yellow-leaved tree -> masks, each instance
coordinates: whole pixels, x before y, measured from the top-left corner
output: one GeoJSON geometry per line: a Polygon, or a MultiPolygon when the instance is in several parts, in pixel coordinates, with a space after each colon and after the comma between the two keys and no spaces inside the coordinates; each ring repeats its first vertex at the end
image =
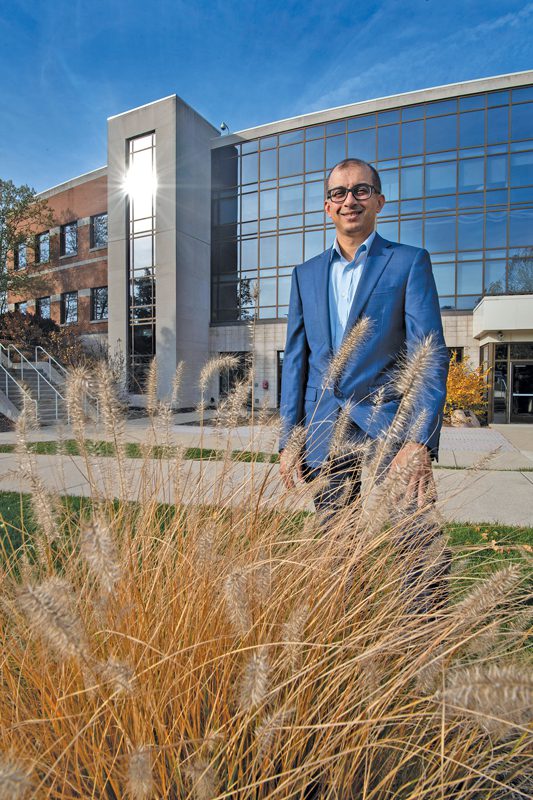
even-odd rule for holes
{"type": "Polygon", "coordinates": [[[471,411],[478,415],[482,415],[486,408],[487,404],[488,377],[490,373],[490,368],[484,369],[482,365],[476,368],[471,366],[469,357],[465,355],[462,361],[457,361],[457,352],[453,351],[450,361],[450,365],[447,383],[447,394],[444,413],[448,418],[454,410],[471,411]]]}

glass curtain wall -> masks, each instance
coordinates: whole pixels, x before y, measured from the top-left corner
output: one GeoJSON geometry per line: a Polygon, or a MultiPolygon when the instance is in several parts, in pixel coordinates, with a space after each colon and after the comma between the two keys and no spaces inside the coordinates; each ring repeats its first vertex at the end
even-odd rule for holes
{"type": "Polygon", "coordinates": [[[149,363],[155,355],[156,346],[155,331],[155,274],[156,270],[155,239],[156,138],[153,132],[127,140],[127,181],[128,204],[127,221],[128,243],[128,282],[129,286],[128,305],[129,333],[128,349],[129,363],[129,391],[143,392],[149,363]]]}
{"type": "Polygon", "coordinates": [[[322,125],[316,125],[213,150],[212,322],[234,322],[250,318],[258,288],[260,320],[286,318],[292,267],[322,251],[333,242],[334,230],[323,210],[324,182],[328,169],[348,155],[372,162],[380,171],[387,203],[379,219],[378,230],[385,238],[427,248],[431,254],[442,309],[471,309],[484,294],[533,292],[533,86],[484,93],[362,115],[322,125]]]}

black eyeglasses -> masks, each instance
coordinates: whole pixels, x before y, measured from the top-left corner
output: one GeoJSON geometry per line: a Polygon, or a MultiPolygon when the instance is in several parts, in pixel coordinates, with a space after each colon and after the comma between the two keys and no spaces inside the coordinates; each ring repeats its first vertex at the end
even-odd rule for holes
{"type": "Polygon", "coordinates": [[[327,198],[335,203],[343,203],[350,192],[355,200],[366,200],[370,198],[373,193],[380,194],[380,191],[373,186],[366,183],[361,183],[348,188],[348,187],[341,186],[332,188],[327,191],[327,198]]]}

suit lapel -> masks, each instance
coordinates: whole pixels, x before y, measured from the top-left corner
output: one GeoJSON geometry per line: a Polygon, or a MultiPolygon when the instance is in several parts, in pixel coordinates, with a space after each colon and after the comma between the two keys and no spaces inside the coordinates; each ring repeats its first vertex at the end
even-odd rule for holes
{"type": "Polygon", "coordinates": [[[350,311],[348,318],[344,336],[349,332],[359,317],[373,289],[391,257],[393,252],[392,244],[376,234],[364,267],[361,276],[350,311]]]}
{"type": "Polygon", "coordinates": [[[324,340],[328,343],[330,350],[332,346],[329,309],[329,281],[330,269],[331,249],[327,249],[323,254],[315,272],[316,308],[323,334],[324,340]]]}

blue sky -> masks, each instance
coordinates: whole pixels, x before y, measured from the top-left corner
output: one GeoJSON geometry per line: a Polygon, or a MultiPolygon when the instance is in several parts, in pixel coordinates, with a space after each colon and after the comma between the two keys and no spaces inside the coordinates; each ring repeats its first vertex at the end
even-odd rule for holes
{"type": "Polygon", "coordinates": [[[176,92],[216,126],[224,119],[232,131],[316,110],[426,87],[532,68],[533,2],[526,0],[374,0],[348,3],[319,0],[195,0],[13,0],[0,6],[0,177],[44,189],[106,163],[106,117],[176,92]]]}

